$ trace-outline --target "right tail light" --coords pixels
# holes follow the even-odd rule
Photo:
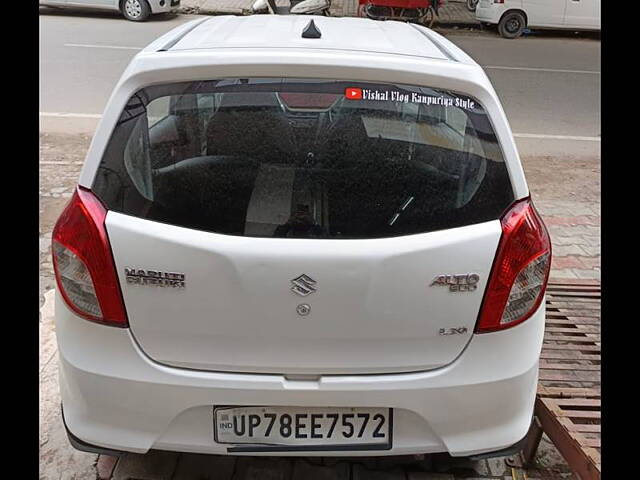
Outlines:
[[[486,290],[476,328],[476,333],[483,333],[509,328],[525,321],[537,310],[543,300],[551,264],[551,241],[545,226],[529,197],[515,203],[501,218],[502,234]]]

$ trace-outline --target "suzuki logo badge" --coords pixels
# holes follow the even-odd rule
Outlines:
[[[305,274],[303,274],[298,277],[290,281],[292,284],[291,291],[299,295],[304,297],[309,295],[317,290],[315,286],[317,282]]]
[[[309,314],[311,309],[310,305],[306,304],[299,304],[296,309],[297,313],[301,316],[305,316]]]

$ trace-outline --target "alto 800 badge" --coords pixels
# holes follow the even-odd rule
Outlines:
[[[448,286],[451,292],[471,292],[476,290],[479,279],[479,275],[474,273],[467,273],[469,274],[446,275],[437,275],[429,286]]]

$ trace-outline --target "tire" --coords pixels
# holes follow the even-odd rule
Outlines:
[[[507,12],[501,19],[498,25],[498,30],[501,36],[508,39],[513,39],[521,36],[526,26],[526,21],[524,15],[519,12]]]
[[[467,9],[472,12],[475,12],[479,0],[467,0],[466,3]]]
[[[147,20],[151,14],[151,10],[149,5],[146,0],[122,0],[121,7],[121,11],[124,17],[128,20],[132,21],[141,22]]]

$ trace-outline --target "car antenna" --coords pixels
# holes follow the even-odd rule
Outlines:
[[[302,38],[321,38],[321,32],[316,26],[313,19],[312,19],[302,32]]]

